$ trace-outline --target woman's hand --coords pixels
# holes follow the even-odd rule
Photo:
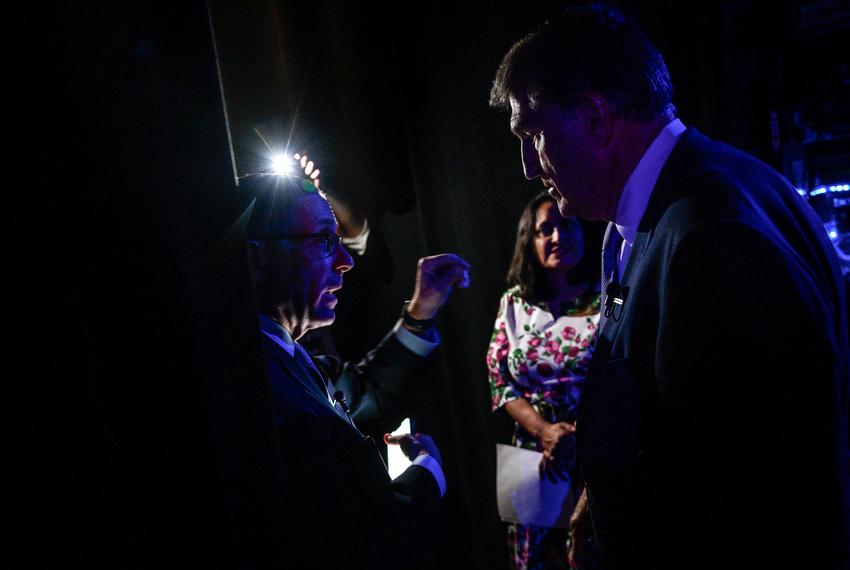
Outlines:
[[[563,436],[575,433],[575,425],[565,422],[547,423],[543,427],[540,433],[539,438],[543,447],[543,456],[540,461],[539,468],[541,477],[546,476],[554,483],[559,479],[563,481],[569,480],[565,455],[572,452],[572,446],[564,445],[567,441]]]
[[[543,427],[539,435],[540,440],[544,451],[544,457],[548,453],[550,456],[554,454],[556,448],[562,437],[575,432],[575,425],[565,422],[549,423],[547,422]]]
[[[543,456],[539,464],[541,477],[546,476],[553,482],[560,480],[568,480],[566,457],[573,453],[572,439],[563,437],[575,432],[575,424],[563,422],[549,423],[523,398],[518,398],[509,402],[504,406],[507,413],[533,436],[539,439],[543,448]]]

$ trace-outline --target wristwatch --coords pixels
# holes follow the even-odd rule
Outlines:
[[[410,315],[407,309],[410,302],[409,300],[404,302],[401,313],[402,320],[405,325],[417,331],[422,332],[434,326],[435,322],[435,318],[427,319],[424,320],[416,319]]]

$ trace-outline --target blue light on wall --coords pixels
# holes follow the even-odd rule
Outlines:
[[[831,193],[846,192],[850,192],[850,184],[835,184],[827,186],[819,186],[808,193],[810,197],[812,197],[830,192]]]

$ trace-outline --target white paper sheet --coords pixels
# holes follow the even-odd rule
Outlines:
[[[570,515],[574,508],[577,497],[571,481],[560,481],[553,483],[546,477],[541,478],[538,466],[543,453],[507,445],[497,444],[497,493],[499,514],[502,520],[524,524],[558,528],[568,528]]]

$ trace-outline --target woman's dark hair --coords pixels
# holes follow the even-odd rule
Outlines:
[[[525,207],[521,215],[517,230],[517,236],[512,260],[507,275],[507,282],[510,287],[519,286],[519,295],[532,304],[539,304],[554,296],[544,270],[539,264],[534,246],[536,216],[539,208],[544,202],[557,203],[550,195],[544,192],[532,199]],[[580,219],[584,245],[580,262],[568,275],[568,281],[573,284],[587,283],[594,284],[600,281],[601,246],[604,227],[599,223]],[[588,289],[596,290],[592,285]]]

